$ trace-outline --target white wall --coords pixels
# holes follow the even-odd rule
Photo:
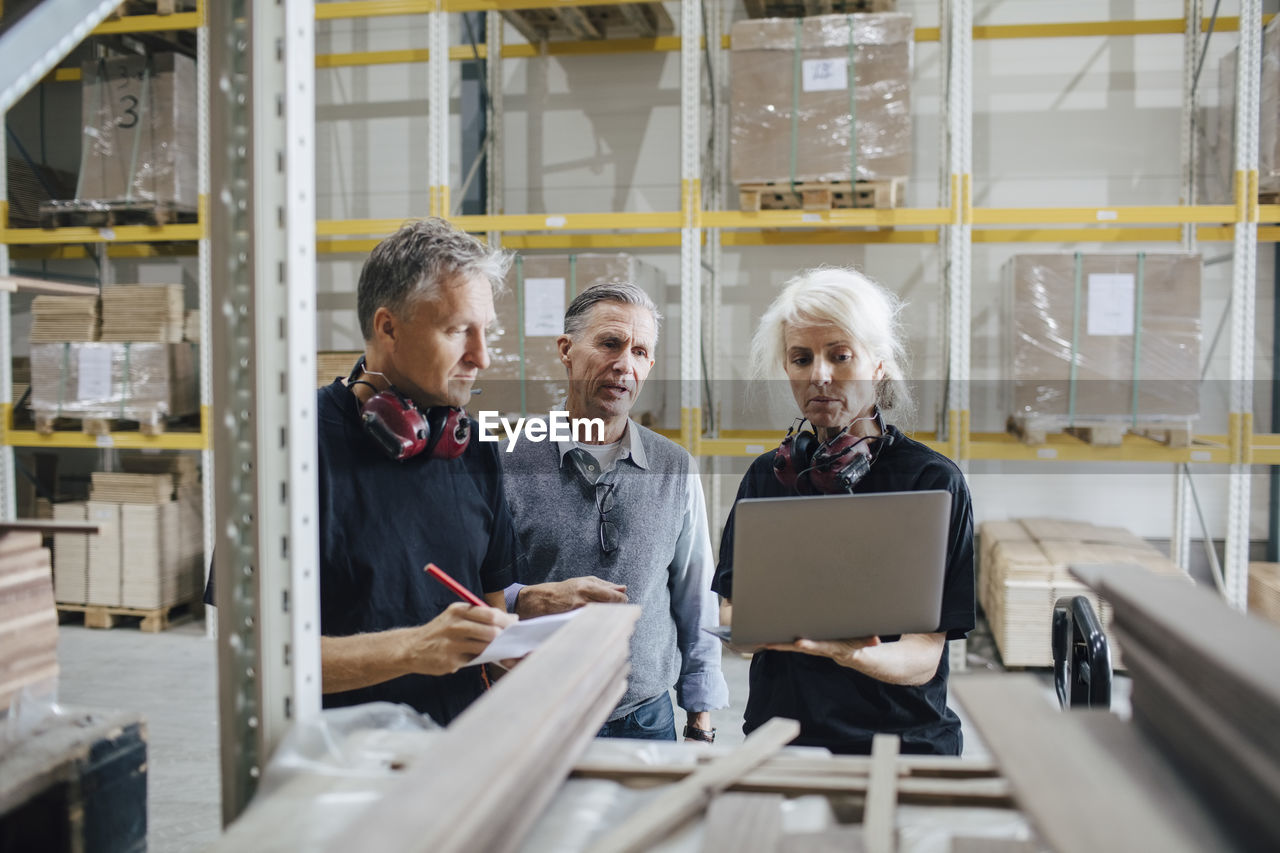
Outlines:
[[[1181,36],[1163,36],[978,41],[974,48],[974,189],[978,206],[1076,206],[1178,203]],[[504,150],[504,212],[673,211],[679,204],[679,57],[675,53],[504,60],[506,135]],[[324,218],[414,216],[426,211],[424,64],[318,71],[318,215]],[[943,373],[938,251],[935,247],[870,245],[727,249],[724,258],[718,375],[740,379],[753,324],[782,281],[799,269],[821,263],[855,264],[909,301],[906,316],[916,378],[936,381]],[[1171,523],[1171,471],[1166,466],[974,463],[969,471],[979,520],[1039,514],[1125,524],[1143,536],[1168,537]],[[973,252],[973,376],[979,381],[1003,376],[1000,269],[1009,256],[1024,251],[1169,251],[1176,245],[978,245]],[[1170,0],[977,0],[976,24],[1179,17],[1183,3]],[[916,47],[913,87],[914,167],[906,203],[932,207],[938,199],[939,46],[923,42]],[[320,345],[328,349],[358,346],[352,299],[361,258],[320,257]],[[420,17],[320,23],[317,51],[322,53],[426,46],[426,24]],[[1269,382],[1273,272],[1271,246],[1263,245],[1260,254],[1256,372],[1261,383]],[[1229,263],[1206,265],[1203,290],[1205,351],[1227,303]],[[1196,479],[1214,537],[1223,535],[1226,497],[1222,467],[1199,466]],[[1235,33],[1214,35],[1200,84],[1206,104],[1216,102],[1218,59],[1235,43]],[[1222,389],[1209,383],[1201,430],[1225,432]],[[640,250],[636,252],[677,281],[679,260],[676,250]],[[899,0],[923,27],[938,24],[936,0]],[[973,411],[974,429],[1000,429],[1006,413],[989,403]],[[1254,536],[1265,536],[1266,480],[1260,475],[1254,490]],[[726,499],[731,498],[745,459],[719,462]],[[1208,378],[1225,378],[1228,352],[1224,339],[1208,361]],[[927,398],[917,423],[931,429],[937,405]],[[1229,255],[1230,244],[1207,244],[1201,249],[1209,260]],[[672,330],[679,327],[677,289],[666,311]],[[1221,15],[1237,15],[1239,2],[1224,0]],[[454,188],[464,169],[454,149]],[[1268,411],[1269,396],[1258,394],[1258,412]],[[1268,428],[1268,417],[1258,414],[1258,429]],[[737,385],[721,399],[740,395]]]

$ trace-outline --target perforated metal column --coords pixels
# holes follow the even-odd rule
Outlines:
[[[247,805],[273,748],[293,721],[319,712],[320,692],[317,548],[314,274],[314,62],[313,5],[299,0],[263,5],[236,0],[210,5],[211,184],[220,190],[211,204],[214,362],[221,366],[213,384],[217,519],[216,564],[219,630],[220,712],[224,820],[230,821]]]
[[[1257,229],[1258,148],[1261,45],[1261,0],[1241,0],[1239,60],[1237,64],[1235,134],[1235,193],[1238,221],[1235,226],[1232,282],[1229,417],[1234,460],[1229,467],[1228,526],[1224,572],[1227,601],[1240,610],[1247,609],[1247,583],[1251,486],[1251,452],[1254,356]]]

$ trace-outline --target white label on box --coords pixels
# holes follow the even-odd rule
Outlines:
[[[1087,334],[1091,336],[1132,336],[1134,329],[1134,293],[1135,277],[1131,274],[1089,274],[1088,284]]]
[[[541,336],[557,336],[563,332],[563,319],[566,308],[565,297],[565,278],[525,278],[524,283],[524,325],[526,337]]]
[[[111,346],[88,346],[80,347],[78,354],[78,372],[77,399],[81,401],[105,401],[111,399]]]
[[[802,74],[802,84],[804,92],[846,90],[848,87],[847,58],[830,58],[828,59],[808,59],[803,61]]]

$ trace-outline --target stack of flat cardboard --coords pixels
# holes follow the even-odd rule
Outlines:
[[[1248,595],[1248,611],[1280,625],[1280,563],[1260,562],[1251,562],[1249,568]]]
[[[36,343],[72,341],[98,341],[100,325],[100,307],[98,298],[93,296],[71,296],[37,295],[32,302],[32,323],[29,342]]]
[[[1109,604],[1068,573],[1068,565],[1108,563],[1140,565],[1153,573],[1189,577],[1157,549],[1123,528],[1098,526],[1083,522],[1044,519],[1030,519],[985,523],[981,526],[978,594],[1005,666],[1052,666],[1051,626],[1054,603],[1061,597],[1083,595],[1090,600],[1109,638],[1112,611]],[[1118,661],[1115,643],[1112,637],[1113,661]]]
[[[183,339],[193,343],[200,343],[202,338],[202,324],[200,311],[196,309],[191,309],[186,311],[183,327]]]
[[[158,503],[172,499],[174,488],[173,476],[166,473],[118,473],[94,472],[91,477],[91,499],[97,501],[124,503]]]
[[[362,354],[362,351],[319,351],[317,355],[316,363],[317,377],[317,387],[324,387],[331,384],[336,377],[345,377],[349,375],[354,365]]]
[[[57,618],[53,597],[50,553],[43,545],[40,532],[10,531],[0,533],[0,713],[7,712],[10,701],[24,686],[55,680],[58,672],[57,657]]]
[[[121,581],[121,551],[122,537],[120,521],[120,504],[116,503],[90,500],[86,505],[86,520],[98,525],[99,533],[88,538],[87,559],[87,593],[86,604],[118,607],[121,603],[120,595]]]
[[[186,317],[183,286],[179,284],[139,285],[116,285],[102,289],[102,319],[101,340],[117,342],[144,342],[177,343],[183,340]]]
[[[125,607],[148,609],[167,607],[193,599],[198,589],[198,574],[202,560],[202,527],[198,477],[193,456],[125,456],[125,467],[146,469],[157,473],[93,473],[89,517],[101,525],[98,546],[90,545],[90,604],[114,604]]]
[[[11,358],[12,384],[11,400],[15,404],[23,398],[29,388],[31,379],[31,372],[30,359],[26,357],[15,357]]]
[[[83,604],[88,602],[88,562],[90,535],[83,533],[61,533],[54,533],[53,543],[54,598],[59,603]],[[80,501],[54,504],[52,508],[54,520],[85,521],[87,517],[86,502]]]

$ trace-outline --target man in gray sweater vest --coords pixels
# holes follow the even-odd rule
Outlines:
[[[728,690],[720,669],[720,642],[700,628],[718,624],[717,603],[710,587],[714,569],[703,494],[693,458],[682,447],[630,420],[629,413],[652,366],[660,316],[652,300],[636,285],[608,283],[586,289],[573,300],[565,315],[565,332],[556,342],[569,379],[568,414],[571,422],[597,418],[604,428],[582,441],[525,441],[518,435],[503,454],[504,482],[523,553],[515,584],[507,590],[508,609],[525,617],[565,611],[593,601],[628,601],[643,608],[632,640],[629,688],[599,735],[675,740],[675,721],[668,690],[674,685],[679,706],[687,712],[686,740],[714,740],[709,711],[728,706]]]

